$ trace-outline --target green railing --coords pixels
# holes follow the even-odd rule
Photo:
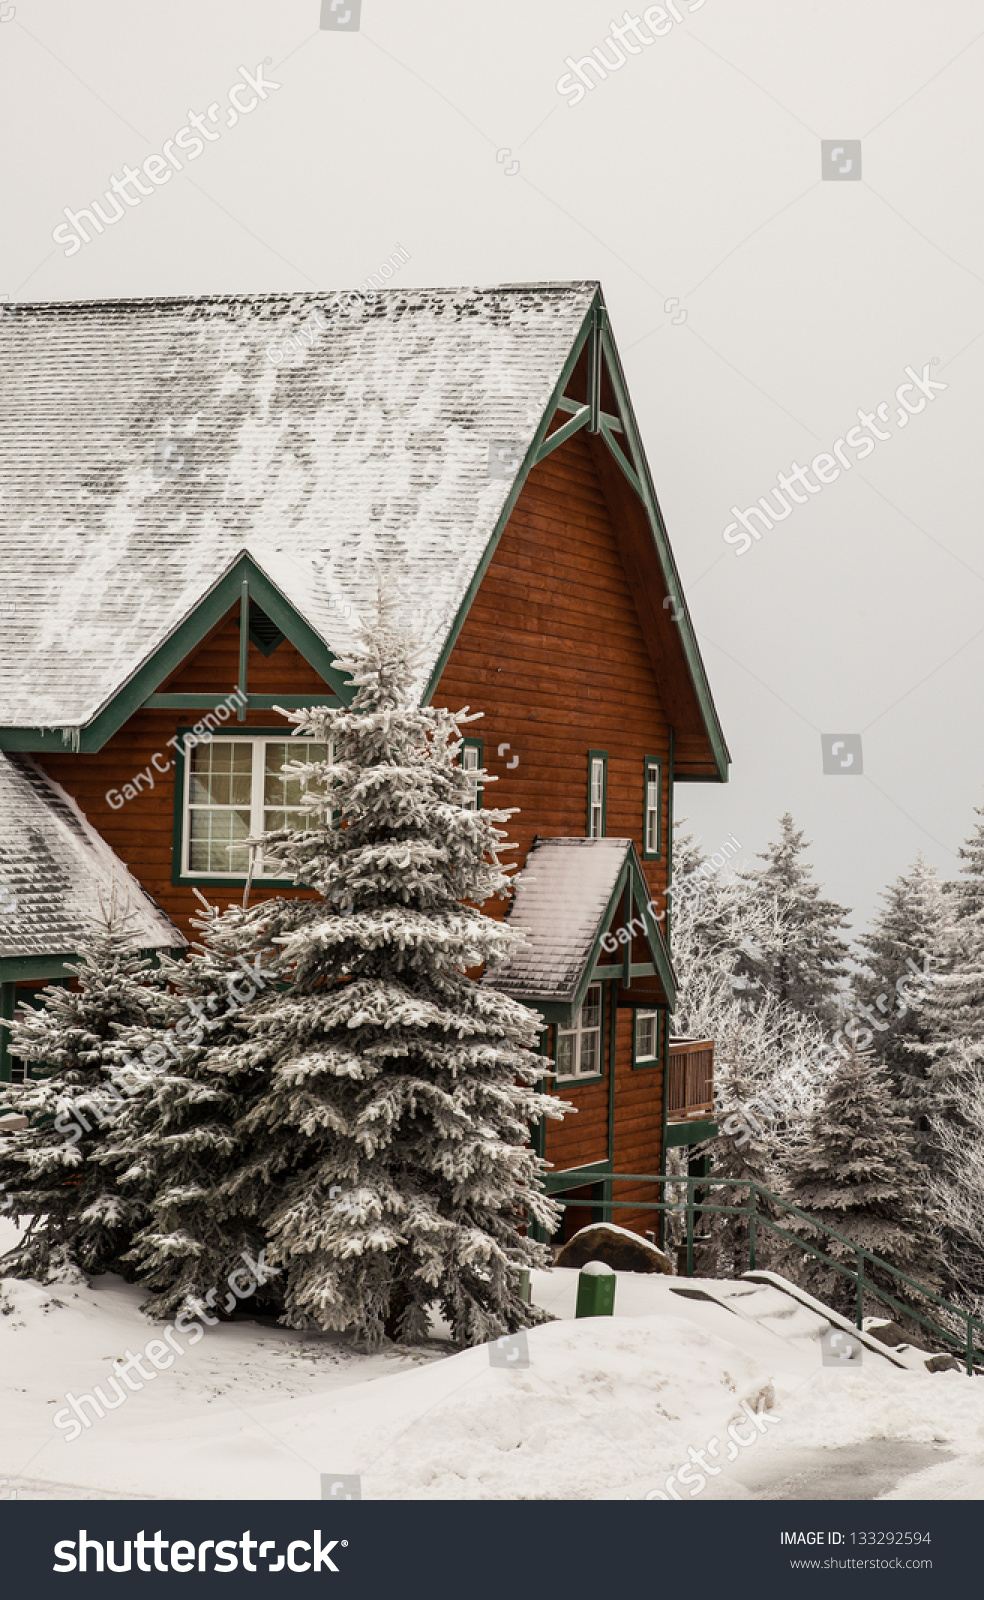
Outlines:
[[[970,1375],[984,1360],[984,1337],[977,1343],[977,1332],[984,1336],[984,1322],[950,1302],[809,1213],[754,1182],[725,1177],[603,1173],[578,1169],[550,1174],[558,1189],[549,1196],[560,1206],[596,1210],[610,1216],[613,1209],[666,1213],[685,1216],[686,1276],[693,1277],[696,1220],[710,1213],[748,1218],[749,1271],[756,1269],[756,1248],[759,1231],[764,1228],[856,1283],[856,1326],[862,1328],[865,1293],[875,1297],[899,1315],[915,1321],[960,1354]],[[848,1266],[782,1225],[768,1213],[773,1209],[807,1223],[812,1230],[849,1248],[856,1264]],[[616,1183],[651,1184],[687,1189],[687,1200],[614,1200],[611,1190]],[[944,1313],[951,1327],[932,1318],[874,1282],[866,1266],[909,1288]],[[715,1187],[748,1190],[748,1199],[741,1205],[710,1204],[701,1192]],[[607,1198],[601,1200],[560,1198],[572,1188],[605,1185]]]

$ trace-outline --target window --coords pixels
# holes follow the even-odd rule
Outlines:
[[[644,771],[644,804],[643,853],[644,859],[658,859],[661,852],[661,823],[662,777],[661,762],[659,758],[646,757]]]
[[[556,1054],[556,1073],[559,1079],[597,1076],[602,1073],[602,989],[600,984],[591,984],[588,989],[585,999],[572,1028],[557,1028]]]
[[[660,1033],[660,1016],[657,1010],[637,1010],[635,1016],[634,1053],[633,1064],[638,1066],[656,1064],[659,1059]]]
[[[460,756],[460,764],[467,773],[478,773],[483,766],[483,741],[479,739],[464,739]],[[482,799],[480,782],[477,776],[470,780],[470,798],[464,802],[466,809],[476,810],[481,808]]]
[[[604,838],[606,829],[607,777],[607,753],[598,751],[588,751],[588,791],[587,838]]]
[[[182,876],[203,876],[241,880],[248,875],[250,850],[241,841],[277,829],[301,823],[305,813],[301,805],[302,781],[281,771],[288,762],[328,760],[329,746],[315,741],[264,737],[241,737],[200,742],[188,751],[185,763],[181,864]],[[259,880],[265,876],[261,851],[257,851],[253,876]]]

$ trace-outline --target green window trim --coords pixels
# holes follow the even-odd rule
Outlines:
[[[572,1020],[572,1025],[554,1024],[551,1030],[550,1041],[552,1048],[550,1053],[554,1063],[550,1085],[550,1090],[563,1098],[571,1089],[587,1084],[597,1084],[605,1081],[608,1068],[608,1052],[606,1034],[606,1021],[611,1000],[608,993],[609,985],[604,982],[591,982],[585,995],[586,1004],[588,991],[594,987],[599,987],[599,1018],[597,1028],[599,1038],[598,1047],[601,1070],[588,1074],[560,1075],[557,1070],[558,1033],[575,1033],[580,1036],[581,1007]]]
[[[653,1006],[633,1008],[632,1033],[632,1070],[649,1070],[662,1068],[665,1049],[665,1041],[667,1036],[665,1008]],[[640,1017],[655,1017],[655,1029],[654,1052],[651,1056],[639,1056],[638,1050]]]
[[[607,802],[608,752],[601,750],[589,750],[587,754],[586,838],[606,837],[607,823]]]
[[[459,756],[459,763],[463,769],[479,771],[484,767],[484,740],[480,738],[467,737],[462,739],[462,746]],[[469,809],[483,809],[483,787],[480,782],[476,782],[475,789],[475,805]]]
[[[177,728],[174,761],[174,810],[171,883],[175,886],[209,888],[243,888],[247,882],[247,874],[219,876],[205,871],[182,873],[184,855],[187,773],[188,765],[185,754],[185,735],[194,734],[194,727],[181,725]],[[284,723],[277,727],[244,727],[213,730],[213,739],[253,741],[259,739],[270,739],[286,743],[291,742],[291,725]],[[298,887],[292,878],[255,877],[252,881],[256,889],[281,889]]]
[[[663,759],[658,756],[646,756],[644,761],[643,788],[642,860],[660,860],[662,853]],[[655,783],[655,809],[650,804],[650,785]],[[652,775],[655,768],[655,780]]]

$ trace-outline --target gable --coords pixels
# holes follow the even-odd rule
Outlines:
[[[627,993],[634,979],[647,981],[647,1002],[674,1008],[675,979],[662,935],[648,908],[649,890],[632,840],[616,838],[591,839],[563,837],[536,840],[518,877],[507,921],[527,935],[524,945],[504,961],[489,968],[484,982],[537,1008],[547,1021],[570,1025],[580,1008],[589,984],[599,978],[618,978]],[[633,935],[644,943],[644,961],[633,961]],[[625,952],[620,963],[611,959],[621,948]]]

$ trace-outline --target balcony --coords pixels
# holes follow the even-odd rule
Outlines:
[[[669,1043],[669,1062],[667,1100],[667,1121],[674,1123],[706,1119],[712,1115],[714,1104],[714,1044],[712,1040],[671,1037]]]

